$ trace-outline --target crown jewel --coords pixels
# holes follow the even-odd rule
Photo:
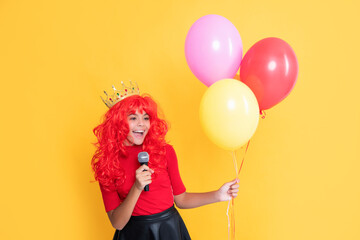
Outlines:
[[[133,85],[133,83],[130,79],[129,86],[126,86],[123,82],[122,80],[121,84],[122,86],[121,90],[116,89],[113,84],[112,88],[114,92],[111,95],[104,91],[105,94],[107,99],[104,99],[104,98],[100,96],[102,100],[106,105],[109,109],[110,108],[120,101],[129,96],[134,95],[139,95],[140,93],[138,86],[136,82]]]

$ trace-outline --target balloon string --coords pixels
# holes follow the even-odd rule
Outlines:
[[[245,158],[247,152],[249,147],[250,141],[250,139],[247,144],[245,152],[241,163],[240,168],[237,175],[238,178],[238,174],[239,175],[243,165]]]
[[[235,151],[232,152],[232,153],[234,165],[235,169],[236,179],[238,178],[238,170],[237,172],[238,167],[237,164]]]
[[[227,212],[226,213],[228,220],[228,240],[230,240],[230,230],[231,226],[230,222],[229,209],[230,211],[231,198],[228,202]]]
[[[230,216],[230,240],[235,240],[235,217],[234,204],[234,200],[233,198],[228,201],[231,201],[230,208],[231,209],[230,214],[231,218]],[[238,174],[239,174],[237,170],[238,169],[236,157],[235,151],[232,152],[234,165],[235,169],[236,179],[238,179]]]
[[[228,217],[228,239],[231,240],[235,240],[235,226],[234,203],[234,199],[230,199],[228,203],[227,215]]]
[[[231,198],[228,203],[227,213],[226,214],[228,218],[228,240],[235,240],[235,205],[234,198]],[[239,179],[239,175],[243,165],[245,158],[246,153],[247,153],[250,142],[250,140],[249,140],[246,147],[245,151],[239,170],[237,170],[238,168],[237,164],[235,151],[232,152],[234,165],[235,169],[236,177],[236,179]]]

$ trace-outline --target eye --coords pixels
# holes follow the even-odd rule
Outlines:
[[[149,116],[145,116],[144,119],[144,120],[149,121],[150,119],[150,117]]]
[[[129,116],[129,118],[128,119],[132,121],[136,120],[136,117],[134,116]]]

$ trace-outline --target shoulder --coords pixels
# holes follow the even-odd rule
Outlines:
[[[172,145],[168,144],[166,144],[165,147],[165,151],[167,156],[175,154],[175,151]]]
[[[175,151],[172,145],[168,144],[167,143],[165,147],[166,153],[166,157],[168,164],[173,164],[171,163],[177,162],[177,156]]]

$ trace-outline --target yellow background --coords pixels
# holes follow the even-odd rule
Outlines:
[[[267,112],[267,119],[261,120],[250,145],[242,172],[239,196],[236,200],[236,227],[237,239],[265,240],[344,239],[360,239],[360,156],[359,59],[360,51],[359,22],[359,4],[356,0],[332,1],[316,1],[312,0],[294,1],[277,0],[241,1],[122,1],[116,0],[94,1],[46,0],[19,1],[1,0],[0,5],[0,43],[1,115],[0,132],[1,136],[0,213],[0,239],[112,239],[113,230],[106,216],[97,183],[90,183],[93,179],[90,162],[94,149],[91,143],[95,141],[92,130],[99,122],[106,109],[99,96],[114,83],[130,79],[138,81],[142,91],[149,93],[158,101],[171,125],[168,139],[177,151],[182,177],[188,191],[206,191],[215,189],[235,176],[231,155],[210,142],[202,131],[198,115],[200,100],[207,88],[195,78],[187,66],[184,54],[185,37],[191,25],[200,17],[209,14],[219,14],[229,19],[238,29],[242,38],[245,53],[256,41],[266,37],[279,37],[288,42],[296,52],[299,63],[298,81],[292,93],[281,103]],[[227,202],[181,212],[193,239],[227,239]],[[239,159],[243,150],[238,152]]]

